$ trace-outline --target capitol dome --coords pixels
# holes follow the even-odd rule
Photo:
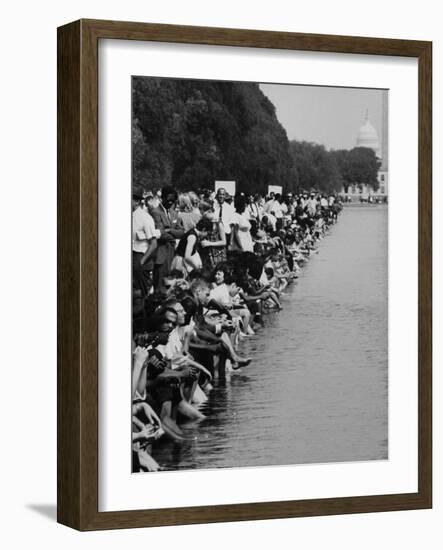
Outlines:
[[[356,145],[358,147],[366,147],[372,149],[375,153],[377,157],[380,157],[380,146],[377,131],[369,121],[368,111],[366,111],[365,123],[361,127],[358,134]]]

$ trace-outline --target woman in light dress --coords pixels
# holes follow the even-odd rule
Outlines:
[[[254,246],[253,240],[251,234],[251,225],[246,210],[246,198],[242,195],[237,195],[234,200],[234,204],[235,212],[232,217],[231,222],[231,235],[230,250],[240,252],[253,252]]]

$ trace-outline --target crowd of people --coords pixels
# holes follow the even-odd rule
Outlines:
[[[133,210],[132,233],[133,306],[132,420],[133,434],[133,471],[156,471],[162,468],[152,456],[152,444],[162,436],[182,443],[189,439],[183,426],[185,422],[203,420],[201,406],[208,398],[215,378],[250,365],[252,359],[239,353],[239,342],[252,336],[264,326],[264,317],[268,311],[282,309],[281,297],[287,287],[295,280],[303,266],[317,250],[318,243],[337,219],[342,207],[340,197],[314,192],[283,196],[271,193],[268,197],[237,195],[231,198],[224,188],[177,194],[173,187],[165,187],[157,193],[134,189],[132,199]]]

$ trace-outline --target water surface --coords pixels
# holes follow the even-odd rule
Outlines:
[[[251,365],[216,382],[208,401],[201,409],[208,417],[197,426],[189,425],[185,429],[198,436],[197,441],[180,445],[163,439],[154,450],[154,456],[165,469],[185,469],[254,466],[388,459],[388,374],[387,233],[387,206],[357,207],[346,208],[329,235],[319,243],[319,251],[302,271],[297,282],[288,289],[283,299],[284,311],[267,315],[265,328],[242,345],[242,353],[253,356]]]

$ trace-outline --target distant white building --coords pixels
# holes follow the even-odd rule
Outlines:
[[[368,110],[366,110],[365,123],[360,127],[356,142],[356,147],[364,147],[372,149],[375,153],[378,158],[381,158],[381,151],[379,143],[378,135],[376,130],[369,120]]]
[[[374,191],[373,187],[367,184],[355,185],[349,185],[347,194],[343,188],[342,193],[350,198],[359,200],[362,198],[366,201],[369,197],[380,198],[384,198],[388,196],[389,185],[388,172],[388,99],[387,90],[383,94],[383,100],[382,128],[383,132],[381,146],[376,130],[369,120],[369,115],[367,109],[364,123],[359,130],[356,142],[356,147],[366,147],[372,149],[381,163],[377,177],[379,184],[378,190]]]

